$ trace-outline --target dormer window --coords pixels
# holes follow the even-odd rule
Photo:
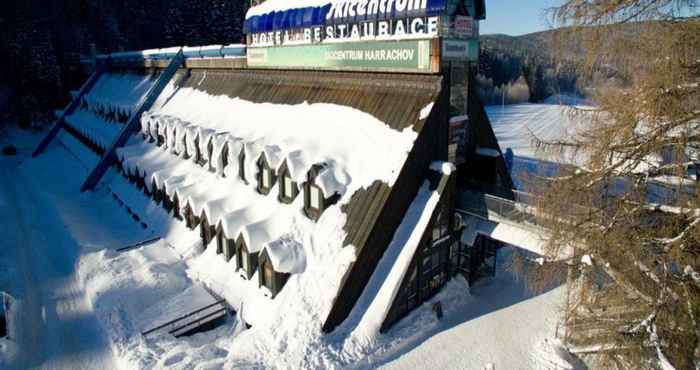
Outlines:
[[[239,167],[239,177],[243,182],[247,183],[245,169],[245,161],[246,157],[244,148],[242,148],[240,153],[238,157]]]
[[[165,142],[165,138],[161,133],[161,124],[159,123],[157,124],[156,125],[157,144],[157,146],[162,146]]]
[[[180,205],[179,198],[177,194],[174,194],[172,203],[173,215],[176,219],[181,220],[182,220],[182,218],[180,210]]]
[[[183,151],[183,159],[187,160],[190,158],[190,154],[188,148],[186,135],[183,135],[182,139]]]
[[[296,185],[293,180],[289,176],[285,176],[283,182],[283,196],[286,198],[293,198],[294,196],[294,190],[296,187]]]
[[[236,247],[235,251],[238,270],[243,270],[246,278],[249,279],[252,277],[256,270],[258,262],[258,253],[251,253],[248,246],[246,244],[245,240],[241,234],[239,234],[236,240]]]
[[[295,200],[299,192],[299,188],[297,182],[294,181],[290,172],[288,160],[285,160],[278,170],[279,174],[279,194],[278,198],[281,203],[291,204]]]
[[[314,220],[318,220],[326,209],[337,202],[341,197],[342,187],[334,176],[332,171],[327,164],[318,164],[313,166],[307,175],[307,181],[304,185],[304,211],[308,217]]]
[[[199,220],[198,217],[196,217],[190,204],[187,204],[185,208],[184,217],[185,217],[186,225],[189,229],[194,230],[197,226],[199,224]]]
[[[303,273],[306,267],[306,259],[303,246],[295,241],[286,239],[279,239],[266,244],[259,256],[259,286],[264,286],[269,290],[273,298],[282,290],[291,275]]]
[[[205,249],[211,241],[215,232],[214,226],[210,225],[206,212],[202,211],[200,226],[200,236],[202,239]]]
[[[309,208],[314,209],[312,210],[320,211],[321,209],[321,200],[323,197],[321,189],[314,185],[310,185],[309,188],[309,195],[310,193],[309,200]]]
[[[213,156],[214,152],[214,148],[213,139],[210,139],[208,144],[207,147],[208,160],[209,166],[209,171],[211,172],[215,172],[215,170],[216,170]]]
[[[200,146],[200,138],[198,135],[195,139],[194,143],[195,149],[195,156],[194,161],[201,166],[203,166],[204,162]]]
[[[266,157],[263,153],[258,161],[258,192],[262,194],[268,194],[276,182],[276,178],[275,174],[274,169],[270,168]]]
[[[176,146],[177,140],[177,129],[175,128],[172,129],[170,140],[170,146],[172,153],[176,154],[177,156],[177,150]]]
[[[153,194],[153,198],[156,204],[160,204],[163,198],[163,195],[161,191],[157,186],[155,179],[152,182],[152,186],[150,187],[154,190],[152,192]]]
[[[261,276],[261,285],[267,287],[271,292],[273,289],[274,277],[275,273],[272,264],[269,260],[264,260],[261,266],[262,275]]]
[[[227,177],[225,175],[225,170],[227,167],[229,163],[229,146],[228,144],[229,143],[225,144],[221,155],[222,175],[223,177]]]

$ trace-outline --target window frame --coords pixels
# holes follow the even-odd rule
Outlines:
[[[323,193],[320,187],[319,187],[314,184],[309,184],[309,209],[316,211],[321,211],[322,209],[324,198]],[[314,205],[314,194],[316,194],[317,205]]]

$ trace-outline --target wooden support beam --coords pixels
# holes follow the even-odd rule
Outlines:
[[[54,124],[49,132],[40,143],[32,154],[32,157],[36,157],[40,155],[57,135],[64,126],[65,122],[65,117],[74,113],[80,104],[80,102],[85,95],[91,90],[99,79],[102,73],[102,68],[98,66],[94,73],[90,77],[81,88],[76,96],[71,101]]]
[[[106,172],[109,167],[116,159],[116,152],[117,148],[122,147],[138,129],[140,122],[141,115],[153,106],[160,94],[175,75],[178,70],[183,64],[185,58],[182,49],[180,50],[160,76],[156,82],[151,88],[142,102],[134,112],[126,126],[122,130],[116,139],[105,153],[97,165],[88,176],[81,188],[81,192],[92,190],[97,184]]]

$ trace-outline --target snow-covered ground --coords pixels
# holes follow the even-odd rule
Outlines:
[[[0,226],[3,232],[4,244],[0,265],[7,269],[7,279],[0,280],[0,288],[9,291],[17,300],[14,314],[11,318],[15,331],[13,341],[20,350],[12,359],[7,359],[7,368],[74,369],[114,368],[113,356],[104,332],[84,294],[83,288],[74,273],[81,254],[96,248],[110,248],[116,246],[120,239],[125,239],[139,232],[126,219],[120,220],[105,214],[100,200],[91,195],[81,195],[70,185],[83,176],[84,171],[73,162],[65,161],[58,167],[49,157],[61,148],[53,145],[46,160],[30,161],[26,157],[36,142],[35,137],[20,137],[5,134],[4,138],[19,146],[21,155],[17,157],[5,157],[0,160],[0,191],[3,199]]]
[[[15,340],[21,350],[7,368],[86,369],[132,369],[171,368],[194,369],[245,368],[375,368],[381,366],[394,369],[434,368],[482,368],[491,362],[499,369],[549,369],[557,357],[541,349],[544,342],[553,343],[564,288],[559,287],[540,295],[531,294],[522,283],[504,269],[509,253],[503,253],[501,270],[495,279],[487,280],[469,289],[464,279],[455,279],[439,294],[370,344],[354,345],[342,329],[326,336],[317,329],[298,326],[302,331],[289,330],[295,326],[278,321],[242,332],[234,317],[217,330],[180,340],[167,336],[142,338],[143,320],[158,314],[158,302],[167,302],[198,283],[208,268],[212,273],[228,266],[209,249],[205,253],[173,248],[165,243],[158,243],[125,253],[117,253],[114,249],[156,236],[153,228],[196,241],[199,233],[188,231],[177,221],[165,228],[151,227],[144,229],[115,202],[105,186],[92,193],[80,194],[78,190],[89,164],[79,162],[56,140],[38,160],[25,159],[38,138],[22,136],[11,139],[22,144],[20,158],[1,158],[0,225],[11,248],[0,249],[0,288],[10,291],[18,300],[20,309],[18,334]],[[306,305],[292,309],[283,321],[290,322],[319,319],[307,316],[315,312]],[[112,173],[110,185],[117,186],[132,200],[142,196],[133,186],[119,183],[122,179]],[[151,209],[149,225],[158,225],[166,220],[144,199],[144,209]],[[446,314],[442,321],[436,319],[431,306],[441,300]]]
[[[462,297],[464,302],[455,302],[457,307],[446,315],[442,321],[436,321],[427,328],[409,324],[410,319],[401,321],[393,331],[413,331],[418,333],[413,341],[414,348],[403,353],[372,356],[366,361],[384,369],[488,369],[491,364],[494,369],[522,370],[537,369],[575,369],[574,365],[568,364],[566,360],[555,354],[549,344],[555,343],[561,309],[565,296],[565,286],[559,286],[539,295],[531,293],[523,281],[507,269],[513,249],[501,249],[500,264],[495,278],[483,280],[471,287],[471,297]]]

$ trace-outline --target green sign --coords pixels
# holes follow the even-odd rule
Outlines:
[[[333,43],[298,46],[287,46],[264,48],[249,48],[247,52],[248,67],[273,68],[327,69],[338,70],[361,70],[407,72],[429,73],[434,71],[431,68],[430,50],[431,40],[410,40],[408,41],[365,42],[345,43]]]

